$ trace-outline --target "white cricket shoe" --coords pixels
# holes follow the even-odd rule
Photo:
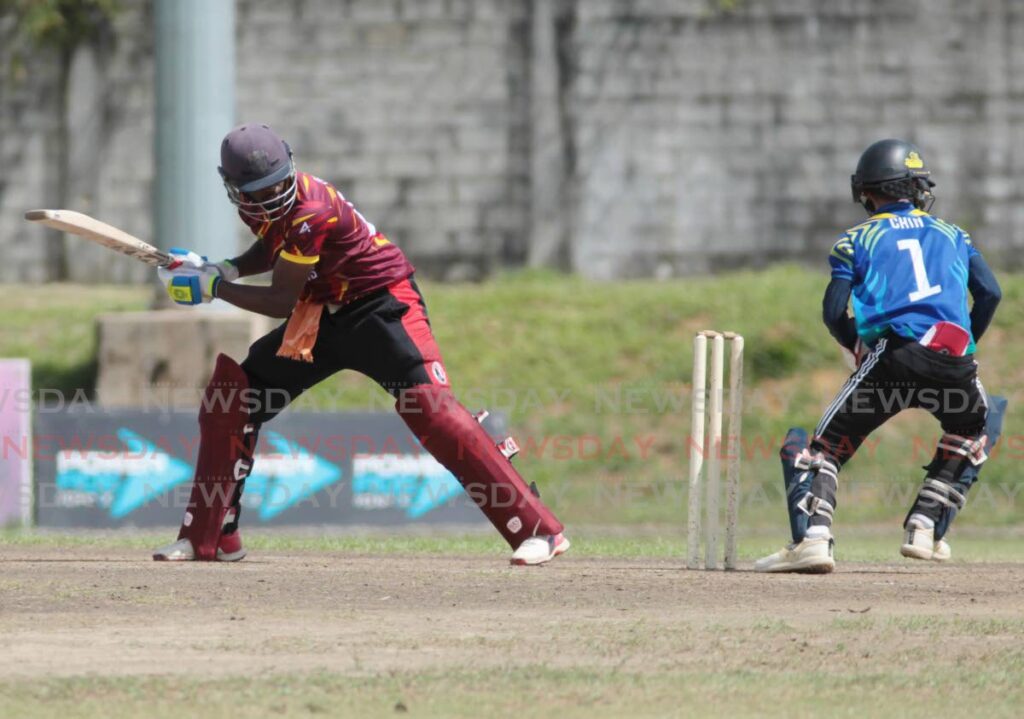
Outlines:
[[[937,542],[934,538],[934,528],[923,527],[911,520],[905,529],[904,542],[901,547],[900,551],[903,556],[908,558],[941,562],[948,561],[951,556],[951,548],[949,544],[940,538]]]
[[[934,561],[941,562],[948,561],[951,557],[951,546],[944,540],[940,539],[935,542],[933,548],[933,554],[931,559]]]
[[[521,545],[515,550],[510,561],[512,565],[522,566],[527,565],[537,565],[545,563],[568,550],[571,546],[569,540],[560,533],[556,535],[544,535],[531,537],[523,541]]]
[[[835,566],[833,554],[834,540],[831,536],[819,538],[805,538],[802,542],[790,544],[777,552],[757,560],[754,567],[756,572],[779,573],[783,572],[817,574],[831,573]]]
[[[194,548],[189,540],[183,538],[156,550],[153,554],[154,561],[190,561],[195,560]],[[222,535],[216,554],[217,561],[233,562],[243,559],[247,553],[241,542],[240,532],[237,531],[229,535]]]
[[[182,538],[153,552],[153,559],[156,561],[191,561],[195,559],[195,555],[193,547],[189,540]]]

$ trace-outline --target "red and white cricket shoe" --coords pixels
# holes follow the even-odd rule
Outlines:
[[[238,561],[244,558],[247,553],[242,543],[240,532],[236,528],[236,531],[229,534],[222,535],[219,542],[217,553],[217,561],[231,562]]]
[[[520,566],[537,565],[545,563],[568,550],[571,545],[568,539],[560,533],[555,535],[534,536],[527,539],[516,549],[510,561],[512,565]]]
[[[195,553],[191,542],[187,539],[179,539],[171,544],[156,550],[153,554],[154,561],[195,561]],[[247,553],[243,546],[239,530],[230,534],[221,536],[216,556],[218,561],[232,562],[242,560]]]

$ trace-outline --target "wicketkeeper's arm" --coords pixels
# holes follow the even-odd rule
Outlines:
[[[851,281],[845,279],[833,278],[826,289],[822,304],[823,320],[831,335],[838,341],[840,345],[851,351],[855,352],[858,339],[856,324],[854,318],[850,317],[847,311],[853,285]]]
[[[970,315],[972,333],[975,341],[979,340],[993,319],[996,309],[1002,297],[1001,289],[995,276],[981,254],[973,254],[970,259],[968,281],[968,288],[974,300]]]

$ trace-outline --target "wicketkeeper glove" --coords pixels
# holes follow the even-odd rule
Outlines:
[[[850,369],[855,372],[859,369],[861,364],[869,349],[862,341],[858,338],[853,349],[841,346],[841,348],[844,360]]]

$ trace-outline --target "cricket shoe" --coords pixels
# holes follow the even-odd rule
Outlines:
[[[948,561],[951,556],[951,546],[942,539],[935,541],[934,536],[934,528],[925,528],[911,520],[905,529],[904,542],[901,547],[900,551],[903,556],[908,558],[941,562]]]
[[[560,533],[555,535],[534,536],[527,539],[515,550],[510,561],[512,565],[521,566],[543,564],[570,549],[570,541]]]
[[[792,543],[777,552],[757,560],[754,567],[756,572],[777,573],[787,572],[792,573],[823,574],[832,572],[835,566],[833,554],[834,542],[831,536],[819,538],[806,538],[798,543]]]
[[[195,561],[195,554],[191,541],[183,538],[155,551],[152,558],[156,561]],[[242,544],[240,532],[236,531],[232,533],[221,536],[216,555],[217,561],[233,562],[243,559],[247,553]]]

